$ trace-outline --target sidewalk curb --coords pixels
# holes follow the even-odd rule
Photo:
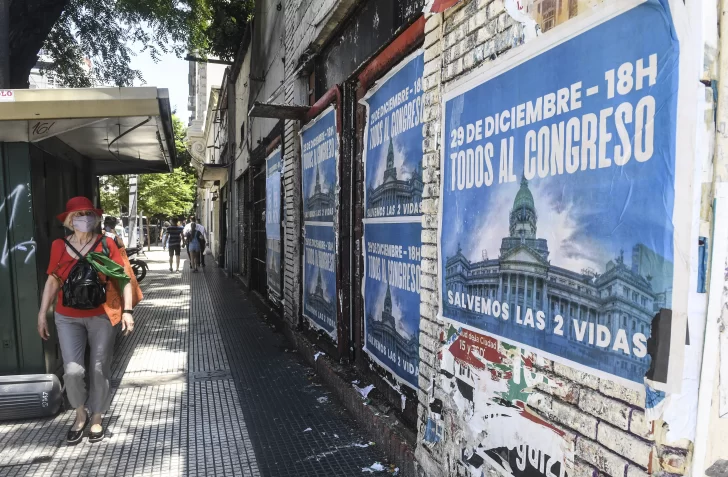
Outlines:
[[[335,363],[325,355],[320,357],[316,360],[314,356],[318,350],[308,339],[291,329],[289,325],[279,317],[278,311],[271,307],[258,292],[251,292],[256,305],[274,317],[278,327],[290,342],[295,345],[301,355],[320,377],[326,386],[330,388],[337,398],[367,432],[371,440],[375,442],[384,452],[387,457],[399,470],[399,475],[405,477],[415,477],[415,455],[416,439],[412,434],[396,416],[392,415],[383,416],[375,407],[365,404],[361,396],[343,376],[344,372],[344,367]]]

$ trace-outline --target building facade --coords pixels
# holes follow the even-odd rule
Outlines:
[[[658,189],[651,200],[630,198],[630,206],[645,209],[640,226],[614,246],[568,247],[598,229],[605,237],[621,236],[620,224],[608,231],[596,213],[586,217],[567,206],[568,186],[544,192],[542,181],[563,172],[544,173],[545,163],[559,165],[560,156],[535,151],[573,141],[561,159],[580,157],[579,171],[590,170],[589,161],[616,162],[617,150],[590,149],[592,115],[578,132],[587,149],[574,153],[576,128],[567,134],[537,130],[530,156],[511,145],[504,155],[490,153],[492,171],[478,178],[474,166],[486,158],[486,148],[450,157],[445,151],[478,141],[478,119],[500,129],[485,136],[520,128],[518,107],[531,108],[528,122],[586,107],[587,84],[566,83],[551,91],[540,91],[554,78],[580,68],[586,78],[610,78],[586,63],[569,66],[567,57],[548,56],[549,49],[590,35],[627,6],[577,0],[538,0],[531,2],[464,0],[458,2],[307,0],[256,3],[256,18],[231,70],[237,110],[227,129],[233,133],[235,186],[226,193],[235,211],[236,264],[242,284],[268,298],[266,277],[281,275],[283,299],[270,301],[290,333],[301,332],[337,362],[353,364],[359,380],[375,385],[404,426],[414,434],[415,466],[403,468],[405,475],[547,475],[637,477],[652,475],[688,475],[702,437],[692,416],[684,426],[681,415],[697,416],[698,390],[688,381],[697,382],[703,348],[706,296],[693,290],[693,249],[684,245],[699,235],[708,237],[709,207],[689,195],[702,187],[686,166],[674,178],[681,195],[670,211],[686,211],[658,241],[642,240],[639,229],[654,227],[652,211],[672,201],[671,188]],[[456,93],[482,80],[502,77],[519,61],[543,61],[526,88],[517,75],[487,96],[487,101],[523,93],[523,102],[497,111],[498,117],[447,120],[454,109],[473,111],[475,102],[448,103]],[[265,159],[278,151],[282,157],[281,263],[267,260],[264,218],[272,205],[266,193]],[[324,164],[304,168],[307,132],[333,110],[337,145],[334,187],[324,186]],[[448,209],[446,192],[474,189],[509,184],[493,203],[473,199]],[[306,211],[333,209],[331,244],[306,225]],[[683,41],[684,28],[701,31],[694,20],[711,15],[679,2],[654,2],[686,14],[690,28],[677,21],[675,37]],[[334,285],[321,272],[305,273],[314,260],[308,247],[334,255]],[[394,76],[418,54],[423,61],[420,77],[406,85],[389,86]],[[684,384],[663,392],[654,367],[675,369],[684,364]],[[530,316],[544,336],[525,343],[507,333]],[[372,127],[376,116],[398,122],[380,137],[381,152],[371,153]],[[711,136],[715,132],[692,125],[685,114],[677,120],[681,134]],[[421,225],[420,242],[402,245],[400,232],[409,224]],[[579,197],[576,204],[615,201],[614,210],[620,209],[617,189],[611,195]],[[392,94],[374,113],[368,109],[373,94],[391,87]],[[335,331],[323,334],[309,316],[331,317]],[[402,122],[394,113],[398,106],[417,108],[416,120]],[[417,361],[414,385],[394,363]],[[626,172],[609,179],[615,183],[628,177],[637,192],[646,178]],[[702,47],[684,40],[679,48],[707,61]],[[418,140],[406,145],[399,133],[410,126],[418,132]],[[413,144],[422,148],[411,168],[402,165]],[[418,293],[417,309],[404,304],[403,290]],[[684,156],[710,163],[710,152],[700,149]],[[532,156],[541,169],[530,174],[522,164]],[[582,103],[565,101],[572,88],[581,91]],[[628,353],[603,353],[605,336],[612,336],[609,347]],[[415,333],[405,330],[404,315],[418,324]],[[377,244],[368,239],[396,222],[400,227],[381,232]],[[612,118],[617,105],[594,112]],[[577,219],[589,224],[574,232],[569,229]],[[687,322],[686,335],[672,325]],[[614,141],[620,131],[604,126]],[[596,188],[610,181],[590,178]],[[645,375],[637,384],[624,376]],[[688,68],[681,76],[690,79],[696,70]],[[700,81],[711,80],[708,66]],[[367,211],[386,211],[375,217]]]

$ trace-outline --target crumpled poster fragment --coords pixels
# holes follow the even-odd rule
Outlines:
[[[449,397],[453,405],[455,428],[462,430],[461,461],[476,476],[485,462],[514,477],[537,471],[551,475],[565,475],[573,464],[574,448],[565,433],[529,408],[528,402],[537,385],[554,386],[558,385],[536,367],[536,355],[483,334],[462,328],[457,330],[451,325],[447,333],[446,343],[442,352],[440,375],[440,387]]]

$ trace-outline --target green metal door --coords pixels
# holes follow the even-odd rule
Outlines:
[[[36,258],[36,243],[34,237],[34,212],[31,185],[31,163],[28,143],[0,143],[0,374],[41,373],[46,371],[42,344],[36,330],[39,297]]]

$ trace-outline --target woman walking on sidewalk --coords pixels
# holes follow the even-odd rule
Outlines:
[[[115,326],[120,320],[126,335],[135,328],[132,313],[132,287],[123,271],[123,260],[115,241],[94,232],[98,229],[103,211],[94,207],[90,200],[84,197],[74,197],[67,202],[66,211],[57,217],[74,234],[53,241],[47,279],[38,316],[38,331],[42,339],[47,340],[50,336],[46,316],[54,297],[58,297],[54,315],[64,366],[64,383],[69,401],[76,411],[75,423],[67,434],[67,443],[77,443],[82,439],[84,430],[91,422],[91,427],[88,436],[90,443],[104,439],[105,431],[102,425],[102,416],[110,407],[109,378],[115,334]],[[107,289],[113,285],[107,280],[115,277],[121,289],[123,309],[122,314],[112,313],[110,318],[104,306]],[[87,393],[84,377],[86,371],[84,359],[87,342],[90,348],[90,388]],[[99,267],[106,271],[105,277],[89,264],[92,260],[102,263]]]
[[[188,245],[192,271],[195,272],[199,272],[200,256],[202,248],[202,233],[197,228],[196,218],[191,217],[191,228],[187,233],[185,239]]]

